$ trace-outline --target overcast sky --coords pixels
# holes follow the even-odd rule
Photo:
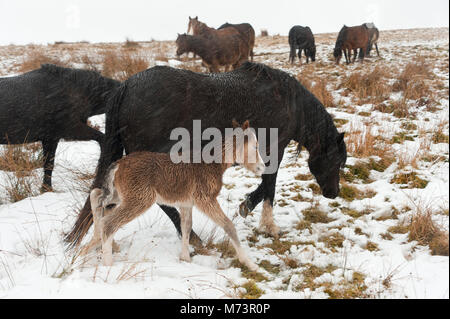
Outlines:
[[[379,29],[389,29],[427,27],[449,27],[449,4],[448,0],[283,0],[164,0],[128,0],[124,1],[106,0],[0,0],[0,44],[51,43],[57,41],[75,41],[86,40],[92,42],[122,41],[127,37],[136,40],[155,40],[175,39],[177,34],[187,31],[188,16],[198,16],[199,20],[213,27],[217,27],[225,22],[236,23],[247,22],[252,24],[257,34],[263,29],[267,29],[270,34],[286,35],[292,25],[310,26],[314,33],[336,32],[345,24],[350,26],[373,21]]]

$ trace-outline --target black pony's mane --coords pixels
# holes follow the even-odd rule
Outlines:
[[[331,116],[321,102],[296,79],[291,75],[283,71],[275,69],[260,63],[245,62],[239,69],[246,70],[255,74],[255,79],[262,78],[278,82],[277,88],[283,91],[283,94],[290,95],[286,99],[286,106],[297,117],[298,123],[298,127],[302,129],[297,132],[298,140],[298,154],[301,150],[304,145],[308,150],[312,147],[318,145],[325,149],[329,141],[334,140],[329,137],[335,138],[338,133]],[[300,105],[296,103],[296,96],[302,96],[305,102]],[[319,132],[313,136],[310,132]]]
[[[120,82],[103,76],[97,71],[89,70],[67,68],[52,64],[42,64],[40,70],[59,78],[66,83],[70,83],[79,89],[87,93],[88,96],[97,96],[101,94],[105,93],[105,87],[111,87],[118,86]]]
[[[348,27],[344,25],[340,31],[337,38],[335,48],[339,49],[340,48],[341,48],[343,43],[345,40],[347,36],[347,31]]]

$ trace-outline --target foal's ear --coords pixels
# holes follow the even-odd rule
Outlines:
[[[234,119],[233,118],[232,123],[233,128],[241,127],[240,126],[240,124]]]
[[[242,128],[244,131],[249,128],[249,120],[247,120],[243,123]]]

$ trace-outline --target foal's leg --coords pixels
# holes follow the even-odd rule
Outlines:
[[[143,213],[155,203],[155,194],[146,194],[147,197],[145,202],[139,201],[140,202],[134,201],[132,202],[124,200],[119,205],[114,208],[110,214],[102,218],[100,224],[100,229],[102,244],[102,261],[105,266],[112,266],[113,237],[115,233],[119,228],[128,223]]]
[[[180,215],[176,209],[172,207],[159,204],[160,207],[166,214],[170,219],[174,225],[179,235],[182,236],[182,230],[180,224]],[[192,230],[191,229],[189,239],[190,243],[196,246],[201,246],[202,242],[201,240],[196,233]]]
[[[93,222],[94,226],[93,236],[91,240],[81,251],[81,255],[85,255],[87,254],[101,244],[101,220],[103,216],[103,207],[101,206],[100,197],[103,193],[102,189],[96,188],[91,191],[90,196],[90,200],[93,218]]]
[[[52,191],[52,174],[54,166],[55,157],[58,141],[59,140],[43,140],[42,142],[43,150],[43,154],[45,159],[44,166],[44,173],[43,184],[41,188],[41,192]]]
[[[247,266],[250,270],[254,271],[258,271],[259,267],[251,261],[241,246],[237,234],[236,230],[231,220],[225,215],[215,197],[211,202],[195,202],[196,206],[219,226],[223,229],[230,238],[233,246],[236,252],[238,258],[241,263]]]
[[[378,48],[377,42],[375,42],[375,49],[376,47],[377,56],[380,57],[379,51]]]
[[[180,259],[185,261],[190,262],[189,245],[189,237],[192,227],[192,207],[181,207],[180,210],[181,216],[182,238],[182,248],[181,252]]]

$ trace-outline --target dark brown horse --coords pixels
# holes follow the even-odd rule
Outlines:
[[[249,54],[251,62],[253,62],[254,53],[253,50],[255,42],[255,32],[252,26],[248,23],[235,24],[225,23],[218,28],[218,30],[231,27],[237,29],[243,37],[247,43],[249,51]]]
[[[223,35],[219,37],[206,37],[183,34],[178,36],[176,42],[177,46],[177,50],[176,54],[179,56],[184,53],[191,52],[201,57],[204,64],[208,67],[210,72],[218,73],[220,66],[225,66],[225,72],[229,71],[230,65],[234,70],[247,60],[248,56],[248,46],[241,40],[241,36],[235,34]]]
[[[343,50],[346,59],[346,63],[349,64],[351,57],[351,51],[354,50],[354,55],[353,62],[355,62],[357,54],[359,48],[364,53],[359,56],[363,61],[369,41],[369,33],[368,29],[365,25],[350,27],[344,26],[340,31],[338,35],[333,54],[336,60],[336,64],[339,64],[340,60],[342,57],[342,52]]]

